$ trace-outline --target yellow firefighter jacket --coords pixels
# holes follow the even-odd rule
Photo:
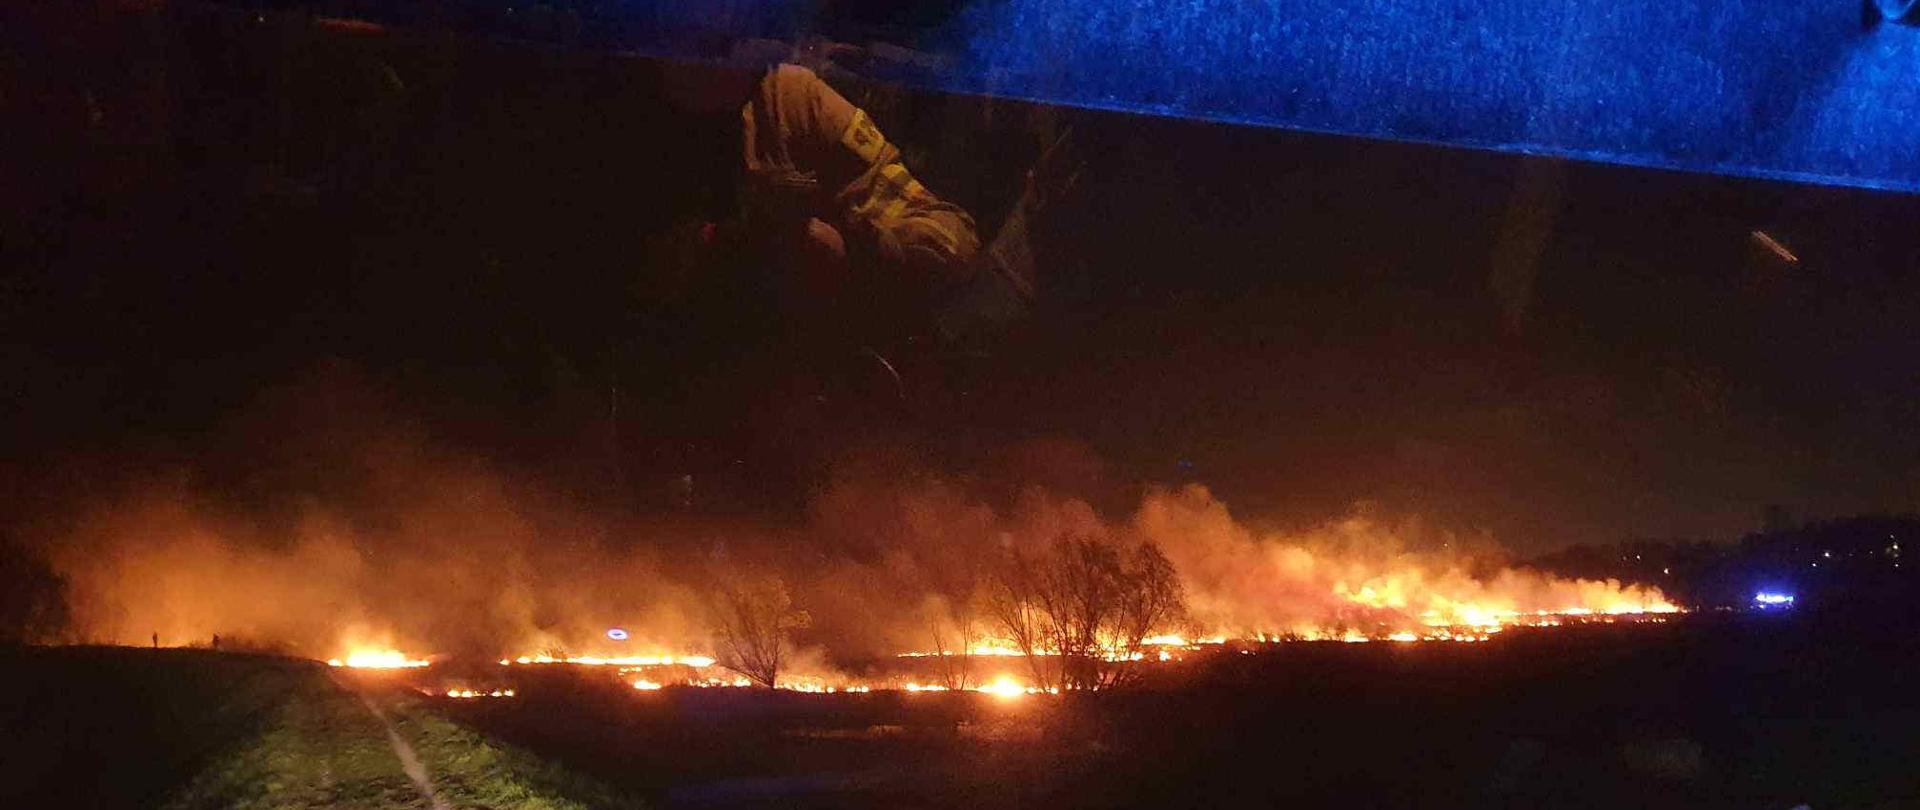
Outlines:
[[[748,220],[763,218],[792,223],[816,217],[840,230],[851,252],[875,256],[884,269],[905,273],[905,282],[936,287],[965,280],[980,246],[973,218],[962,209],[937,197],[915,179],[900,161],[900,154],[866,115],[806,68],[782,64],[767,73],[742,111],[745,182],[743,205]]]

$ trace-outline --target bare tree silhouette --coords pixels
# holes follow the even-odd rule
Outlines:
[[[997,626],[1027,658],[1036,684],[1044,688],[1099,689],[1120,685],[1133,678],[1134,668],[1128,665],[1140,655],[1144,640],[1156,630],[1178,621],[1184,614],[1184,593],[1173,566],[1151,542],[1125,548],[1110,539],[1062,536],[1037,553],[1010,549],[992,579],[986,609]]]
[[[789,633],[807,626],[809,618],[805,612],[794,607],[784,582],[774,575],[742,575],[723,580],[716,589],[712,604],[713,626],[717,650],[717,663],[769,688],[776,686],[780,670],[790,657]]]

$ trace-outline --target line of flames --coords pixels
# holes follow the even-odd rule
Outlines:
[[[510,698],[516,696],[516,690],[509,688],[505,689],[479,690],[460,688],[445,690],[444,695],[449,698],[458,699],[493,698]],[[426,694],[437,694],[431,691],[422,690]]]
[[[1188,652],[1218,648],[1234,642],[1275,643],[1292,641],[1369,642],[1483,642],[1510,626],[1556,626],[1569,622],[1662,621],[1680,609],[1664,603],[1644,609],[1539,611],[1484,611],[1478,624],[1431,625],[1423,632],[1403,631],[1371,635],[1352,630],[1337,632],[1318,630],[1289,633],[1258,633],[1239,636],[1215,635],[1192,638],[1171,634],[1149,636],[1126,652],[1105,652],[1108,661],[1173,660]],[[502,667],[556,665],[611,667],[636,691],[651,692],[673,687],[710,688],[747,688],[753,684],[746,678],[714,670],[718,661],[710,655],[670,654],[619,656],[538,654],[498,659]],[[984,682],[967,686],[894,681],[882,686],[806,676],[785,677],[776,688],[800,693],[835,694],[892,691],[907,693],[973,692],[1008,700],[1035,694],[1058,694],[1059,689],[1035,687],[1003,672]],[[365,648],[326,662],[333,666],[376,670],[427,667],[433,660],[412,657],[391,648]],[[971,646],[963,653],[951,651],[911,651],[897,654],[902,658],[938,657],[963,655],[987,658],[1019,657],[1028,654],[1005,640],[988,640]],[[478,689],[458,687],[442,691],[422,690],[426,694],[462,699],[516,697],[516,691],[508,688]],[[678,666],[693,669],[697,677],[666,682],[649,677],[652,668]],[[1058,655],[1053,651],[1037,650],[1034,655]]]
[[[893,691],[910,693],[971,692],[1009,699],[1039,694],[1059,694],[1059,688],[1042,688],[1026,685],[1009,675],[1002,675],[987,683],[958,687],[945,685],[907,682],[895,687],[876,687],[869,685],[830,685],[809,679],[800,679],[780,684],[776,688],[785,691],[814,694],[861,694],[879,691]],[[420,689],[420,693],[432,696],[443,695],[449,699],[514,698],[518,693],[510,688],[483,689],[453,688],[444,690]],[[671,686],[698,688],[748,688],[752,683],[744,678],[728,679],[698,679],[677,683]],[[670,685],[645,679],[636,679],[629,683],[634,690],[646,692],[663,690]]]
[[[1262,632],[1230,636],[1222,634],[1191,639],[1171,634],[1149,636],[1124,651],[1119,644],[1103,645],[1105,659],[1111,661],[1137,661],[1149,658],[1148,649],[1163,662],[1171,657],[1169,650],[1194,650],[1226,644],[1231,640],[1265,643],[1290,641],[1391,642],[1479,642],[1510,627],[1541,627],[1562,625],[1569,620],[1605,622],[1627,617],[1637,621],[1657,621],[1681,609],[1662,603],[1647,607],[1597,609],[1575,608],[1557,611],[1475,611],[1470,621],[1442,623],[1439,611],[1428,611],[1423,619],[1429,622],[1423,632],[1404,630],[1383,634],[1369,634],[1353,629],[1333,631],[1312,628],[1294,632]],[[717,660],[710,655],[670,654],[615,656],[542,654],[498,659],[500,666],[565,664],[579,666],[647,667],[681,665],[702,669],[714,666]],[[432,658],[415,658],[392,648],[354,648],[343,657],[327,660],[330,666],[363,669],[393,669],[426,667],[432,663]],[[990,657],[1052,656],[1060,653],[1051,649],[1023,650],[1009,641],[989,639],[969,646],[966,650],[911,651],[895,654],[902,658],[963,656]]]

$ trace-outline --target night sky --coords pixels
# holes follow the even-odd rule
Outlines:
[[[1242,515],[1296,525],[1366,507],[1493,535],[1521,553],[1636,537],[1730,538],[1756,527],[1770,503],[1803,517],[1920,510],[1920,198],[1620,168],[1149,118],[922,96],[879,96],[873,113],[929,184],[995,222],[1036,143],[1031,121],[1071,124],[1085,177],[1048,229],[1043,304],[989,356],[910,370],[908,403],[875,402],[822,383],[839,363],[795,351],[758,302],[734,292],[669,306],[654,299],[648,237],[723,205],[726,152],[719,122],[668,114],[642,61],[496,44],[301,46],[306,72],[257,69],[280,58],[258,41],[202,20],[142,54],[169,69],[158,87],[125,79],[135,68],[21,70],[12,78],[29,97],[71,101],[6,110],[38,134],[0,163],[9,209],[4,244],[4,473],[14,522],[102,480],[184,468],[242,499],[264,452],[231,436],[297,401],[360,408],[603,508],[798,514],[829,468],[857,448],[903,448],[923,466],[960,474],[1017,474],[1121,509],[1140,483],[1204,482]],[[406,87],[385,125],[361,116],[386,81],[384,63]],[[1069,448],[1084,464],[1007,462],[1039,445]],[[1758,243],[1757,229],[1799,257],[1789,263]],[[87,94],[106,115],[88,124]],[[691,500],[672,481],[697,480]]]

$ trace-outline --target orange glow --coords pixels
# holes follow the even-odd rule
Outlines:
[[[712,657],[699,655],[673,655],[623,656],[575,656],[557,657],[545,654],[540,654],[499,660],[500,665],[569,664],[591,666],[609,666],[632,667],[682,665],[698,668],[710,667],[716,662]]]
[[[1026,655],[1023,651],[1009,643],[984,642],[970,646],[964,653],[949,651],[938,652],[922,651],[899,653],[897,657],[931,657],[964,655],[977,656],[989,656],[1016,657]],[[1038,652],[1043,655],[1051,653],[1045,652]]]
[[[899,685],[898,690],[910,693],[932,693],[956,691],[965,691],[986,694],[1005,699],[1015,698],[1035,694],[1059,694],[1059,689],[1044,689],[1026,685],[1008,675],[1001,674],[993,681],[983,685],[970,686],[959,689],[941,684],[926,684],[910,682]],[[870,691],[862,688],[857,691]]]
[[[517,693],[512,689],[495,689],[490,691],[467,689],[450,689],[445,692],[446,697],[458,699],[493,698],[513,697]]]
[[[1028,689],[1006,675],[1002,675],[989,685],[981,687],[979,691],[1004,699],[1019,698],[1028,694]]]
[[[361,648],[350,651],[344,658],[334,658],[327,661],[330,666],[363,669],[395,669],[425,667],[432,663],[428,660],[410,658],[398,650]]]

